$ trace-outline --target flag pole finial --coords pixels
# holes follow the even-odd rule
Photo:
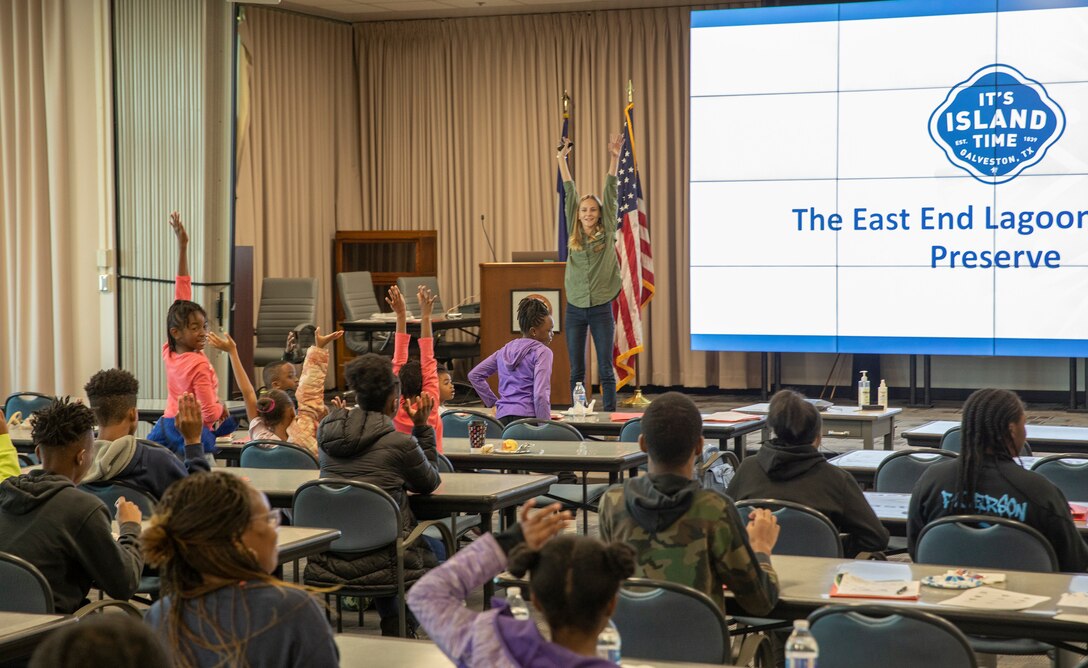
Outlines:
[[[631,80],[629,78],[627,85],[627,101],[629,104],[633,103],[633,85]]]
[[[570,97],[567,90],[565,88],[561,97],[563,109],[563,114],[564,118],[569,117],[569,109]]]

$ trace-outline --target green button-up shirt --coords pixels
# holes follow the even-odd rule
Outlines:
[[[602,232],[587,242],[581,250],[568,249],[565,276],[566,299],[569,304],[581,308],[588,308],[611,302],[619,293],[621,285],[618,263],[614,247],[617,228],[617,176],[607,175],[603,191],[601,219]],[[565,181],[564,186],[568,235],[573,236],[576,226],[582,224],[577,220],[579,197],[574,181]]]

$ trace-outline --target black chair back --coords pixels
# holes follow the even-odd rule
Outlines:
[[[706,594],[681,584],[640,578],[630,578],[622,584],[612,619],[621,637],[624,655],[652,661],[656,660],[691,663],[718,664],[726,663],[730,657],[730,638],[727,621],[721,610]]]
[[[4,552],[0,552],[0,591],[4,592],[0,598],[0,611],[8,612],[38,614],[54,614],[54,600],[50,585],[39,569],[20,557]]]
[[[917,539],[915,562],[930,564],[943,564],[961,567],[1009,569],[1036,572],[1058,572],[1059,564],[1055,551],[1049,542],[1039,531],[1028,525],[1012,519],[986,515],[955,515],[937,519],[924,526]]]
[[[913,449],[894,452],[882,461],[875,472],[874,481],[874,491],[892,493],[911,493],[917,480],[922,476],[929,467],[938,463],[959,456],[954,452],[943,449]]]
[[[966,637],[953,625],[940,617],[918,610],[875,605],[853,605],[849,606],[827,606],[812,613],[809,617],[811,631],[819,647],[819,664],[821,668],[849,668],[877,663],[883,668],[915,668],[919,666],[940,666],[944,668],[977,668],[976,657]]]

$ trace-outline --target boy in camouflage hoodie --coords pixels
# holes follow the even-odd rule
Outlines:
[[[778,599],[777,577],[769,558],[780,529],[769,510],[753,510],[746,530],[733,501],[717,491],[704,489],[692,478],[695,459],[703,447],[702,418],[694,403],[681,393],[669,392],[656,399],[643,415],[640,448],[649,454],[649,473],[608,489],[600,503],[600,531],[602,540],[626,542],[637,550],[639,576],[687,585],[708,595],[724,610],[723,585],[727,586],[747,613],[758,617],[768,614]]]

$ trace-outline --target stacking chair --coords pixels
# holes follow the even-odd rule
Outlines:
[[[624,442],[637,442],[642,432],[641,417],[628,420],[624,423],[617,441]]]
[[[54,600],[50,585],[38,568],[20,557],[4,552],[0,552],[0,591],[4,592],[0,599],[0,611],[17,613],[48,614],[54,613]]]
[[[56,397],[36,392],[16,392],[7,397],[4,404],[3,411],[6,418],[10,419],[16,412],[21,413],[21,416],[24,421],[30,417],[33,413],[48,406]]]
[[[597,502],[610,485],[606,484],[588,485],[585,472],[581,472],[581,485],[559,483],[551,486],[547,494],[537,498],[537,506],[541,507],[559,501],[566,508],[582,510],[583,518],[583,534],[588,534],[588,511],[598,512]],[[571,425],[556,421],[533,418],[526,418],[510,422],[503,431],[502,437],[523,441],[541,440],[564,441],[584,441],[581,433]]]
[[[911,493],[917,481],[930,466],[957,457],[956,453],[946,449],[914,449],[895,452],[883,460],[876,470],[874,478],[874,491],[892,493]]]
[[[955,515],[937,519],[924,526],[917,539],[915,562],[929,564],[945,564],[958,567],[1039,572],[1058,572],[1059,564],[1055,551],[1047,539],[1034,528],[1012,519],[986,515]],[[1028,638],[1016,639],[995,639],[973,636],[968,639],[975,652],[993,654],[1033,655],[1046,653],[1054,649],[1052,645]]]
[[[297,445],[281,441],[269,439],[258,439],[248,443],[243,447],[240,457],[240,466],[250,468],[279,469],[295,469],[316,470],[320,468],[317,459],[307,450]]]
[[[363,320],[381,312],[381,306],[377,298],[369,270],[356,272],[344,272],[336,275],[337,289],[346,320]],[[370,339],[374,334],[362,332],[346,332],[343,339],[348,349],[357,354],[363,354],[371,351],[381,353],[391,349],[388,344],[390,337],[387,333],[379,343],[372,343]]]
[[[464,514],[457,514],[437,516],[426,515],[422,513],[416,513],[417,519],[430,520],[435,520],[444,524],[448,528],[455,538],[459,540],[472,528],[480,525],[482,520],[479,514],[468,515]],[[439,473],[455,472],[455,468],[447,457],[441,453],[437,453],[438,462],[437,462]],[[441,535],[437,528],[432,527],[423,532],[430,537],[441,541]]]
[[[842,558],[843,554],[839,531],[827,516],[812,508],[798,503],[775,499],[746,499],[735,504],[743,522],[747,527],[749,511],[754,508],[764,508],[772,511],[782,531],[774,549],[774,554],[832,558]],[[736,621],[747,626],[746,633],[792,627],[791,621],[757,617],[735,616]]]
[[[317,281],[313,278],[265,278],[262,282],[261,298],[257,316],[256,342],[253,364],[259,367],[281,359],[288,333],[304,327],[312,327],[316,321]]]
[[[441,417],[444,437],[461,438],[468,438],[468,424],[473,421],[480,420],[486,423],[486,437],[492,439],[502,439],[504,428],[501,422],[484,413],[459,409],[444,412]]]
[[[949,622],[935,615],[918,610],[874,605],[843,606],[838,605],[821,608],[809,616],[811,631],[819,647],[819,664],[821,668],[850,668],[877,663],[883,668],[915,668],[919,666],[940,666],[944,668],[973,668],[977,666],[976,658],[964,634]]]
[[[843,558],[842,547],[838,529],[823,513],[802,504],[776,499],[748,499],[736,502],[737,509],[746,527],[750,510],[754,508],[766,508],[773,512],[782,530],[774,549],[775,554],[835,558]]]
[[[455,540],[446,527],[439,522],[429,521],[420,522],[407,537],[401,538],[401,511],[396,502],[388,493],[373,484],[352,480],[323,478],[303,484],[295,493],[292,506],[296,525],[339,529],[342,536],[330,545],[330,552],[347,559],[377,550],[387,550],[395,554],[396,576],[394,585],[356,586],[344,586],[327,595],[335,596],[337,604],[337,632],[342,632],[342,596],[372,597],[383,596],[397,596],[399,608],[399,636],[406,636],[406,619],[405,596],[408,585],[405,581],[404,560],[406,547],[417,541],[429,527],[437,527],[450,555],[455,551]],[[318,581],[304,577],[304,583],[309,586],[326,587],[335,586],[340,583]],[[360,624],[362,616],[362,606],[360,606]]]
[[[612,620],[622,638],[624,655],[643,660],[709,664],[733,663],[739,665],[747,665],[760,649],[766,658],[770,648],[764,636],[751,635],[742,645],[738,656],[732,657],[729,628],[725,616],[715,603],[704,593],[682,584],[639,578],[631,578],[622,583]]]
[[[950,429],[942,436],[939,449],[946,450],[960,455],[962,448],[962,429],[959,425]]]
[[[139,489],[114,481],[84,483],[78,487],[82,490],[88,492],[103,501],[112,519],[116,519],[116,502],[122,497],[138,506],[144,519],[150,518],[154,513],[154,507],[157,501],[150,495]]]
[[[1063,492],[1067,499],[1073,501],[1088,501],[1088,455],[1055,454],[1041,458],[1034,463],[1030,469],[1046,478]]]

